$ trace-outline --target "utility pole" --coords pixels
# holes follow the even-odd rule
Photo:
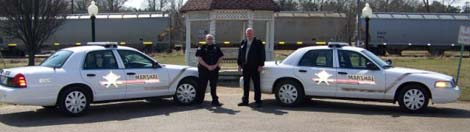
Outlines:
[[[360,6],[360,0],[357,0],[356,3],[357,8],[356,9],[356,44],[354,45],[358,46],[360,41],[360,11],[361,13]]]
[[[74,0],[71,0],[71,14],[74,14]]]

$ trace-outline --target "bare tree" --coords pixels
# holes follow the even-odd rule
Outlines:
[[[465,4],[463,8],[463,13],[470,13],[470,2],[465,2]]]
[[[74,7],[75,5],[75,10],[81,12],[85,12],[87,11],[87,7],[89,6],[91,0],[75,0],[75,2]]]
[[[62,25],[65,17],[65,13],[67,9],[68,2],[64,0],[0,0],[0,15],[6,19],[1,21],[0,22],[0,30],[7,35],[13,37],[22,41],[25,45],[27,54],[29,55],[28,60],[28,65],[35,65],[35,55],[39,50],[44,42],[44,41],[48,39],[50,35],[54,33],[58,27]]]
[[[298,4],[296,0],[277,0],[274,2],[278,3],[278,4],[280,8],[280,10],[285,11],[294,11],[298,10]]]
[[[167,6],[169,4],[170,0],[146,0],[147,2],[147,10],[150,11],[163,11],[165,6]],[[176,1],[173,1],[175,0],[171,1],[173,3]]]
[[[123,5],[127,0],[106,0],[102,1],[104,3],[102,4],[105,9],[105,11],[113,12],[117,12],[121,9]]]
[[[429,0],[423,0],[423,3],[425,7],[426,11],[427,12],[431,12],[430,8],[430,4]]]

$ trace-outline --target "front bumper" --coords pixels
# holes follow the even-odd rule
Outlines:
[[[461,95],[461,91],[459,87],[457,86],[453,88],[435,88],[433,91],[432,99],[433,103],[449,103],[456,102],[460,96]]]

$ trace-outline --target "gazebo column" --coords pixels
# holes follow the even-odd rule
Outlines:
[[[214,38],[213,42],[215,43],[217,38],[216,33],[216,15],[217,13],[213,11],[212,10],[209,14],[209,34],[211,34],[215,37]]]
[[[272,61],[274,57],[274,20],[269,20],[271,21],[266,21],[266,43],[265,47],[266,55],[266,60],[268,61]]]
[[[253,11],[249,11],[248,14],[248,28],[253,28],[254,14],[254,12]]]
[[[186,65],[190,65],[190,61],[191,61],[190,59],[191,55],[190,57],[191,43],[191,21],[190,23],[189,18],[187,18],[185,19],[186,31],[186,35],[185,50],[185,59]]]
[[[210,22],[209,33],[213,35],[214,36],[216,36],[216,20],[215,19],[211,19]]]

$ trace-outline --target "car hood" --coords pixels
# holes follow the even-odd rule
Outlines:
[[[426,76],[427,77],[432,77],[437,79],[448,80],[452,80],[453,78],[453,77],[448,75],[436,72],[423,70],[408,68],[397,67],[393,67],[386,70],[388,72],[392,72],[402,74],[421,74]]]

